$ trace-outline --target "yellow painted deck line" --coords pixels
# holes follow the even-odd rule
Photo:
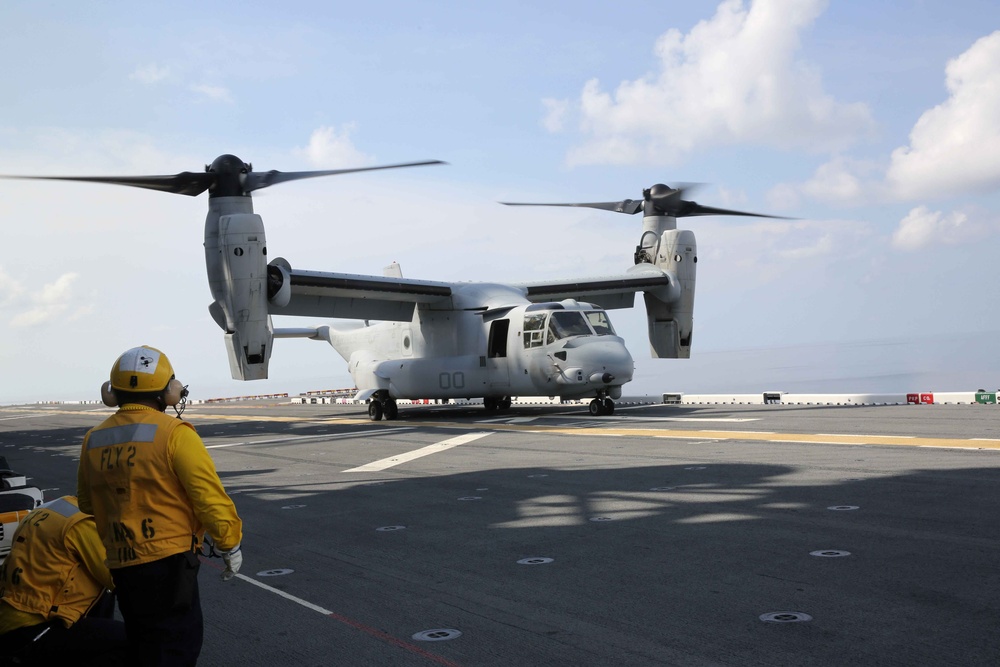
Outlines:
[[[597,426],[588,428],[511,424],[485,424],[481,422],[469,425],[453,423],[433,423],[423,422],[419,425],[446,428],[480,428],[484,430],[504,430],[526,432],[551,433],[567,435],[649,437],[656,438],[710,440],[741,440],[806,444],[882,445],[1000,450],[1000,439],[978,439],[938,438],[896,435],[876,436],[878,435],[772,433],[768,432],[661,429],[635,428],[606,428]]]
[[[185,413],[184,418],[190,420],[203,420],[281,422],[291,423],[302,422],[354,425],[359,424],[407,427],[421,427],[547,433],[567,435],[649,437],[654,438],[711,440],[736,440],[806,444],[872,445],[1000,450],[1000,439],[974,438],[942,438],[896,435],[874,435],[777,433],[750,431],[698,430],[604,427],[595,421],[593,427],[566,427],[531,424],[503,424],[478,422],[466,424],[454,422],[413,422],[402,420],[372,422],[366,418],[330,418],[318,419],[314,416],[282,416]],[[81,411],[61,410],[46,410],[38,415],[67,414],[80,415]],[[38,412],[38,408],[32,409],[4,408],[1,412]]]
[[[634,434],[652,437],[675,437],[723,440],[741,440],[811,444],[882,445],[960,448],[993,449],[1000,450],[1000,439],[978,440],[951,438],[937,438],[888,435],[884,436],[868,435],[853,435],[774,433],[742,432],[738,431],[673,431],[668,435],[649,429],[636,429]]]
[[[936,438],[901,435],[806,434],[747,431],[697,430],[604,427],[595,422],[595,426],[585,428],[573,427],[548,426],[533,424],[506,424],[478,422],[469,424],[450,422],[409,422],[405,420],[372,422],[365,418],[331,418],[324,423],[353,424],[378,424],[386,426],[407,426],[449,428],[548,433],[568,435],[649,437],[658,438],[714,440],[742,440],[807,444],[880,445],[912,446],[1000,450],[1000,439],[982,439]],[[189,415],[205,419],[293,422],[315,421],[315,418],[224,415]]]

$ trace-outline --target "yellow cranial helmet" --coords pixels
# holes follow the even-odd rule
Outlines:
[[[130,349],[123,353],[115,362],[110,373],[110,384],[113,389],[118,390],[138,393],[163,391],[167,387],[174,375],[173,367],[164,353],[147,345]]]

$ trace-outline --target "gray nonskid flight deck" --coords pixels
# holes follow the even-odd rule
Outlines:
[[[245,560],[240,579],[222,583],[212,559],[200,577],[207,632],[201,661],[269,665],[590,665],[995,664],[1000,657],[996,517],[1000,508],[1000,410],[989,406],[649,406],[594,420],[583,408],[533,407],[487,417],[481,409],[406,408],[397,422],[369,422],[363,406],[197,405],[186,414],[197,425],[245,522]],[[81,406],[0,408],[0,453],[51,497],[73,491],[81,435],[108,412]]]

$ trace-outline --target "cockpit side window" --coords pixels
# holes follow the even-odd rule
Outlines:
[[[605,311],[590,311],[586,313],[587,319],[597,335],[615,335],[615,332]]]
[[[541,347],[543,342],[545,320],[547,313],[544,312],[540,313],[525,314],[523,330],[524,348]]]
[[[592,332],[582,314],[578,311],[558,311],[552,313],[550,317],[546,342],[551,343],[557,340],[573,336],[584,335],[592,335]]]

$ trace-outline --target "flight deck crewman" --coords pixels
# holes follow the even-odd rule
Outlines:
[[[127,634],[131,661],[137,665],[194,665],[200,652],[203,635],[203,623],[197,579],[201,541],[207,531],[226,564],[225,580],[237,572],[241,564],[242,523],[217,474],[213,462],[195,428],[179,418],[188,392],[176,379],[167,356],[154,348],[145,346],[129,349],[114,362],[109,380],[102,388],[102,398],[107,405],[121,408],[84,437],[78,472],[79,508],[93,513],[107,556]],[[176,406],[177,418],[164,414],[166,406]]]
[[[114,601],[108,590],[113,586],[111,575],[105,564],[105,552],[92,517],[82,512],[74,496],[63,496],[42,505],[31,512],[20,522],[13,536],[11,550],[0,570],[0,654],[21,664],[46,666],[71,662],[75,665],[99,664],[106,665],[124,664],[126,642],[124,624],[113,619]]]

